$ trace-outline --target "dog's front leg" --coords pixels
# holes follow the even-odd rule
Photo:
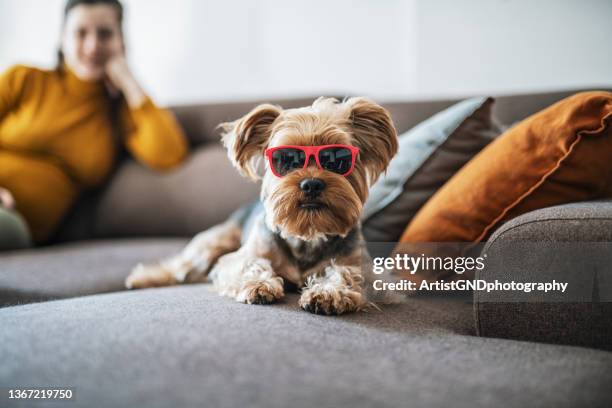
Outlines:
[[[332,261],[331,265],[327,266],[322,273],[312,275],[308,277],[299,300],[300,307],[307,311],[318,314],[335,315],[362,310],[368,303],[365,298],[362,287],[363,279],[360,268],[355,266],[340,265],[336,264]]]
[[[210,276],[213,282],[216,291],[221,295],[232,297],[237,301],[249,304],[267,304],[272,303],[284,297],[283,279],[275,273],[270,260],[263,257],[248,255],[244,249],[221,257],[211,272]]]

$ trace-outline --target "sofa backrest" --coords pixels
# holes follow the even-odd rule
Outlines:
[[[65,222],[55,241],[108,237],[135,236],[190,236],[221,221],[242,204],[257,198],[259,186],[239,176],[230,164],[219,142],[219,133],[216,128],[219,123],[234,120],[244,115],[259,103],[267,102],[290,108],[310,105],[315,97],[295,99],[188,105],[171,108],[186,132],[192,146],[192,153],[186,164],[168,173],[156,173],[142,167],[130,159],[123,162],[110,182],[103,190],[84,199],[77,205]],[[496,97],[495,113],[502,124],[510,125],[580,90],[568,90],[556,92],[526,94]],[[395,101],[382,104],[389,110],[399,133],[404,132],[427,118],[464,98],[455,99]]]
[[[294,99],[256,100],[244,102],[199,104],[171,107],[193,144],[199,144],[209,142],[217,143],[219,139],[219,134],[216,128],[220,123],[234,120],[241,117],[257,105],[261,103],[273,103],[287,109],[310,105],[317,96]],[[502,124],[510,124],[519,121],[536,112],[568,96],[581,91],[581,89],[553,92],[530,93],[496,97],[495,114]],[[390,112],[398,131],[404,132],[436,113],[470,96],[459,98],[420,100],[412,100],[381,102]],[[342,99],[342,95],[335,98]]]

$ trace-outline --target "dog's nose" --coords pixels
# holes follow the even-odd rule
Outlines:
[[[300,189],[305,193],[307,197],[311,198],[315,198],[321,194],[324,189],[326,185],[324,181],[320,179],[316,178],[309,178],[301,181],[300,184]]]

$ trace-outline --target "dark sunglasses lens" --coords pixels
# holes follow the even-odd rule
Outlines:
[[[341,147],[331,147],[323,149],[319,153],[319,161],[323,169],[340,174],[344,174],[349,171],[352,165],[352,153],[349,149]]]
[[[286,148],[275,150],[272,154],[272,164],[274,169],[278,175],[283,176],[295,169],[304,167],[305,159],[305,153],[298,149]]]

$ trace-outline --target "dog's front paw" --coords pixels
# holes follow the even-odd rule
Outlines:
[[[135,289],[173,285],[177,283],[177,279],[171,271],[161,265],[148,265],[138,264],[131,272],[124,282],[127,289]]]
[[[264,280],[248,281],[244,282],[236,297],[237,301],[249,304],[269,304],[281,299],[284,295],[282,280],[279,283],[280,278],[276,277],[271,280]]]
[[[358,311],[364,308],[367,302],[361,292],[345,288],[336,288],[321,284],[317,284],[304,290],[299,300],[299,304],[301,308],[311,313],[329,315],[338,315],[346,313]]]
[[[261,259],[256,259],[249,262],[245,265],[241,280],[235,298],[237,301],[249,304],[270,304],[282,298],[284,294],[283,280],[274,273],[269,261]]]

